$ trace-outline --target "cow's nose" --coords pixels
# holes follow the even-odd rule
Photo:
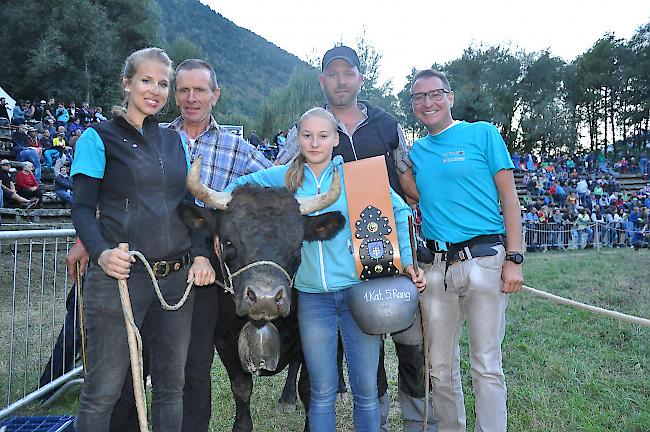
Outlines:
[[[275,287],[263,289],[252,286],[246,286],[244,293],[244,299],[249,305],[251,315],[262,316],[267,319],[277,318],[279,316],[286,316],[286,309],[288,309],[288,299],[286,287],[282,285]]]

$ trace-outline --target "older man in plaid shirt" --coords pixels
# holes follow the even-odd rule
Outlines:
[[[201,182],[216,191],[221,191],[235,178],[272,166],[271,162],[244,139],[219,126],[211,113],[220,96],[220,92],[214,70],[208,63],[201,60],[190,59],[180,63],[176,70],[175,101],[182,115],[166,126],[179,132],[188,145],[191,161],[202,155]],[[192,334],[186,366],[186,381],[184,391],[183,431],[207,431],[211,415],[211,391],[210,372],[214,355],[215,340],[214,335],[217,323],[217,285],[196,289],[196,296],[192,327]],[[215,262],[216,256],[211,260],[215,267]]]

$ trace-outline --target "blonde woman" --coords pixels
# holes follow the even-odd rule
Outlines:
[[[114,120],[96,124],[85,131],[77,141],[71,173],[74,179],[73,223],[91,259],[85,281],[84,304],[87,339],[87,370],[78,411],[77,430],[81,432],[108,431],[113,407],[120,396],[129,365],[127,337],[118,289],[118,280],[128,279],[134,318],[148,349],[153,390],[152,423],[154,431],[180,431],[182,422],[182,400],[185,364],[189,340],[194,298],[192,291],[184,305],[175,311],[163,311],[143,265],[116,247],[121,242],[129,243],[130,249],[142,252],[152,264],[165,261],[169,266],[161,266],[157,274],[162,294],[168,303],[176,303],[182,297],[189,279],[197,286],[214,282],[214,272],[206,257],[205,242],[192,238],[176,209],[187,196],[185,181],[188,169],[186,148],[177,132],[159,127],[155,115],[166,105],[172,74],[172,62],[164,51],[158,48],[147,48],[133,53],[125,61],[121,82],[125,93],[124,105],[113,109]],[[95,218],[96,208],[101,216]]]

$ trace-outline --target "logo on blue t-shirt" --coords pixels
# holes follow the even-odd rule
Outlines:
[[[446,152],[442,154],[442,159],[443,163],[458,162],[459,162],[465,161],[465,154],[463,150],[460,150],[456,151]]]

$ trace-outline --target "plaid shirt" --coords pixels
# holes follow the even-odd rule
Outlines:
[[[398,145],[394,152],[395,166],[398,174],[402,174],[413,166],[408,154],[408,150],[404,133],[402,128],[398,122],[396,132],[398,136]],[[283,147],[276,159],[276,164],[286,164],[291,161],[300,150],[299,144],[297,140],[297,127],[294,125],[289,131]],[[334,115],[339,131],[351,137],[359,126],[363,124],[368,118],[368,108],[362,103],[357,103],[363,114],[363,117],[355,129],[349,132],[344,123]],[[325,107],[331,112],[329,106]]]
[[[216,191],[220,192],[224,190],[229,183],[238,177],[267,168],[271,167],[272,163],[267,159],[253,146],[244,139],[224,129],[220,128],[213,116],[211,116],[209,127],[192,143],[182,129],[183,121],[182,117],[178,117],[172,122],[161,126],[176,130],[188,145],[190,161],[194,161],[198,155],[202,155],[202,164],[200,177],[203,184]]]

